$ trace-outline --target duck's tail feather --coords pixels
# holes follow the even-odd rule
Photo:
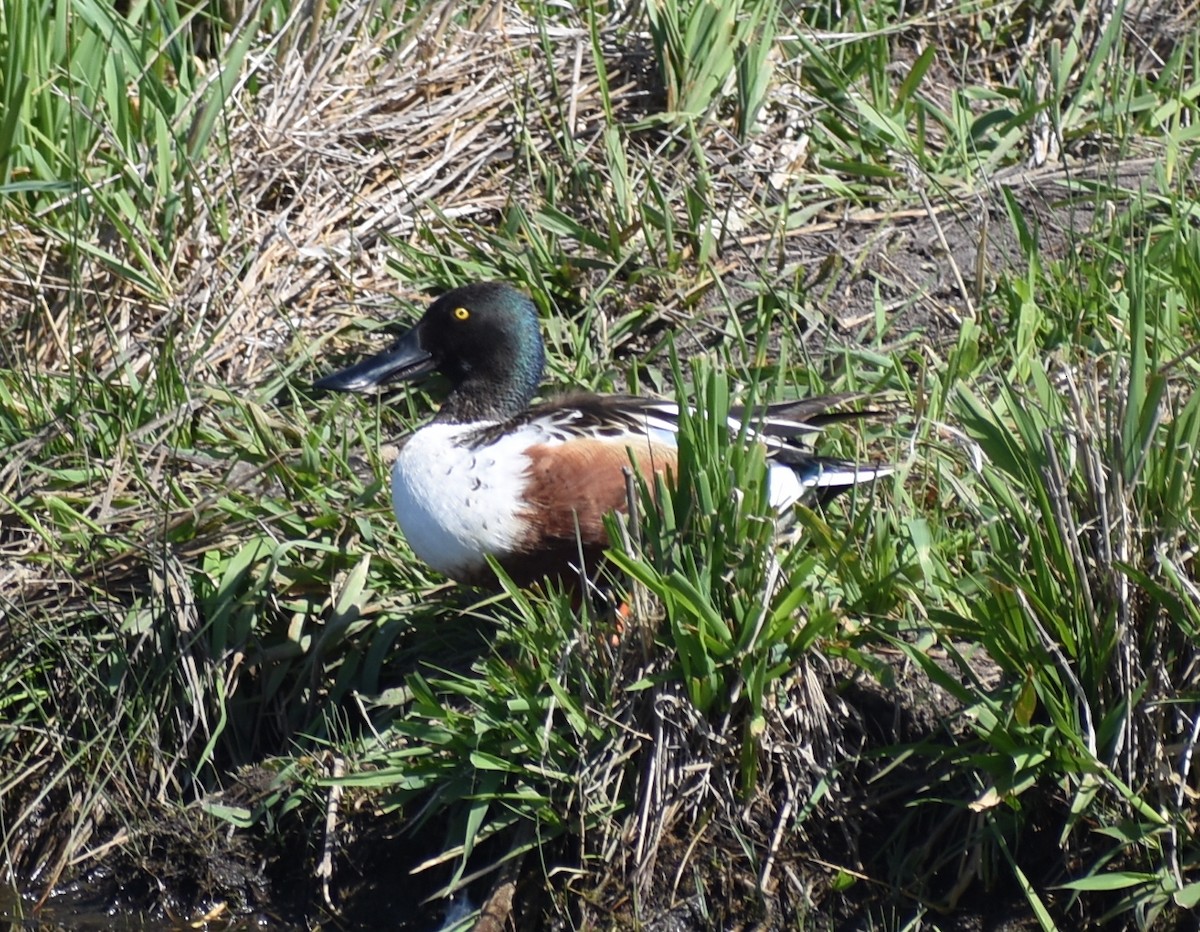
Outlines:
[[[877,463],[864,464],[846,460],[818,456],[797,450],[786,449],[777,452],[770,462],[770,502],[778,511],[783,512],[799,502],[813,502],[824,505],[841,493],[857,485],[868,483],[891,474],[894,470],[893,465]]]

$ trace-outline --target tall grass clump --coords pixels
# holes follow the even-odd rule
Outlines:
[[[743,0],[727,3],[710,0],[649,0],[644,7],[666,97],[663,118],[673,121],[702,119],[721,103],[731,82],[736,106],[736,124],[741,137],[748,135],[766,98],[772,72],[772,49],[780,20],[781,4],[772,0]]]
[[[623,625],[574,606],[566,594],[524,592],[508,586],[503,596],[471,608],[496,627],[475,661],[450,668],[429,657],[387,702],[373,705],[377,732],[353,754],[340,785],[372,790],[423,853],[414,868],[430,877],[431,902],[506,872],[549,871],[549,880],[570,890],[603,890],[615,876],[633,884],[634,904],[657,897],[655,865],[674,872],[707,871],[706,859],[660,848],[666,839],[680,836],[756,852],[738,871],[764,884],[771,873],[773,798],[763,787],[791,786],[794,802],[778,831],[795,831],[803,805],[829,771],[842,739],[816,652],[837,640],[842,619],[860,609],[860,594],[878,569],[866,564],[851,531],[837,530],[816,512],[804,512],[805,537],[778,557],[776,517],[767,504],[763,451],[729,433],[730,390],[727,378],[701,368],[688,380],[677,367],[680,385],[695,385],[698,408],[682,424],[678,483],[643,490],[644,513],[636,524],[612,521],[612,583],[618,602],[632,593]],[[865,520],[866,487],[853,511]]]
[[[984,547],[970,581],[979,594],[966,613],[939,612],[935,617],[953,643],[981,645],[1005,674],[999,688],[985,688],[958,647],[953,652],[960,676],[953,676],[923,653],[911,651],[932,679],[960,700],[978,741],[968,759],[980,782],[969,808],[978,814],[977,841],[1003,863],[1045,929],[1088,902],[1087,914],[1145,926],[1164,914],[1194,907],[1200,892],[1187,867],[1197,854],[1195,833],[1185,816],[1194,728],[1196,620],[1191,544],[1200,529],[1193,464],[1200,421],[1191,353],[1198,332],[1185,309],[1197,275],[1193,238],[1151,235],[1127,257],[1053,267],[1033,277],[1034,292],[1018,287],[1006,293],[1015,327],[1000,338],[1009,350],[1020,345],[1022,327],[1032,328],[1035,342],[1057,333],[1062,322],[1076,319],[1089,335],[1087,344],[1064,340],[1048,351],[999,355],[996,381],[982,388],[959,387],[957,408],[976,449],[977,479],[957,486],[980,531]],[[1055,834],[1063,856],[1028,846],[1034,826]],[[1074,284],[1053,288],[1058,276],[1069,274]]]
[[[37,230],[110,267],[154,296],[165,293],[162,267],[174,253],[175,236],[182,223],[203,204],[204,176],[196,173],[214,136],[221,131],[220,114],[237,84],[249,46],[257,34],[258,21],[253,15],[235,25],[215,20],[209,7],[169,2],[133,5],[125,14],[107,3],[5,3],[0,20],[0,106],[4,113],[4,146],[0,153],[0,200],[8,223],[34,218]],[[110,228],[121,248],[105,247],[82,231]],[[221,52],[206,63],[195,41],[202,31]]]

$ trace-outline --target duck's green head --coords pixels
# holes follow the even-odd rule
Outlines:
[[[314,388],[341,391],[366,391],[390,382],[414,379],[436,370],[450,379],[453,389],[439,415],[439,420],[461,422],[502,419],[524,411],[538,388],[544,368],[544,352],[535,305],[526,295],[505,283],[477,283],[454,289],[435,300],[415,326],[388,350],[349,368],[319,379]]]

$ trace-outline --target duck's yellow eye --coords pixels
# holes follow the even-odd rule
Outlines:
[[[456,319],[460,321],[466,321],[470,316],[470,311],[466,308],[461,306],[454,309],[453,314]]]

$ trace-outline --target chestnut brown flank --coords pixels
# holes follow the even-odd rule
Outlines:
[[[617,440],[581,439],[558,445],[536,445],[525,451],[530,463],[524,498],[527,506],[519,515],[531,529],[527,542],[502,563],[515,576],[549,572],[561,575],[569,571],[564,559],[577,563],[576,528],[589,563],[609,544],[602,519],[610,511],[626,511],[626,482],[624,469],[632,464],[648,479],[651,472],[665,474],[675,471],[677,449],[643,439],[634,444],[628,437]]]

